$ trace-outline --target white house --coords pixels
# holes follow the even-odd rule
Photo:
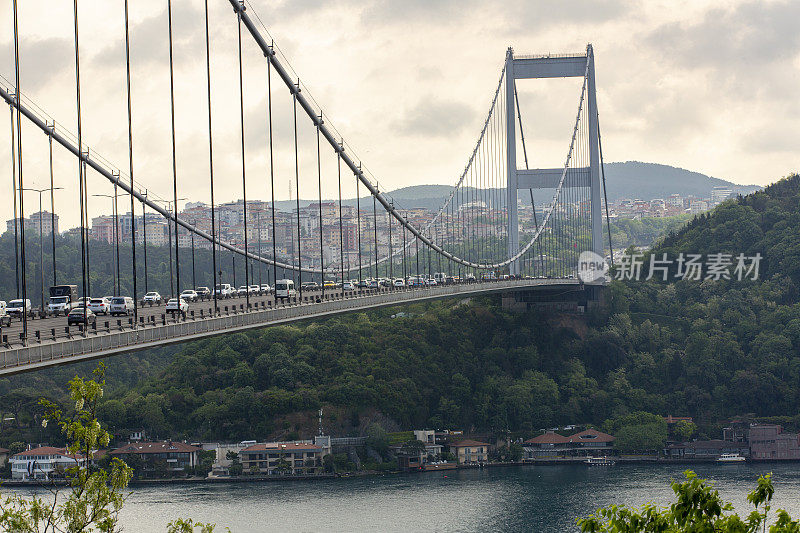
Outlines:
[[[59,448],[44,446],[15,454],[10,459],[12,475],[13,480],[49,480],[63,477],[66,470],[77,465],[84,466],[86,461],[82,455],[70,455],[65,448]]]

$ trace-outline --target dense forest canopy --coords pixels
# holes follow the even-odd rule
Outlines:
[[[495,298],[444,301],[342,316],[316,322],[269,328],[183,345],[175,357],[129,386],[117,387],[99,410],[102,420],[116,430],[142,427],[159,436],[230,440],[309,436],[316,430],[315,410],[325,408],[325,424],[344,433],[364,432],[367,418],[397,428],[431,427],[530,434],[558,424],[589,423],[619,431],[632,443],[647,441],[648,436],[665,432],[652,415],[686,415],[695,417],[702,435],[718,438],[718,427],[731,416],[751,413],[797,426],[800,401],[800,231],[800,176],[791,176],[757,193],[728,202],[667,235],[651,253],[760,253],[763,257],[758,281],[723,280],[615,281],[606,291],[607,306],[583,317],[505,312]],[[13,394],[21,377],[0,381],[0,394]],[[108,361],[110,369],[131,356],[121,356]]]

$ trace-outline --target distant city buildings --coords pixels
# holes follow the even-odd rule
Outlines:
[[[55,228],[55,233],[59,232],[58,228],[59,218],[57,214],[54,215],[46,211],[32,213],[28,218],[21,219],[17,219],[17,231],[24,226],[25,232],[33,232],[38,236],[39,232],[40,220],[41,222],[42,234],[49,235],[53,232],[53,228]],[[15,221],[13,218],[7,221],[7,231],[13,233],[15,229]]]
[[[364,265],[373,264],[376,251],[380,258],[401,250],[405,239],[411,256],[416,252],[413,236],[381,208],[373,212],[372,202],[361,202],[360,209],[354,205],[340,205],[335,201],[313,202],[287,210],[274,209],[270,203],[259,200],[248,200],[247,205],[242,199],[217,205],[213,216],[216,227],[212,228],[211,206],[202,202],[189,202],[178,215],[179,221],[241,249],[247,247],[251,253],[270,257],[274,254],[279,261],[293,263],[299,260],[307,266],[317,269],[322,261],[328,268],[351,267],[359,261],[359,244]],[[475,237],[502,239],[507,235],[505,206],[476,199],[440,213],[436,209],[414,208],[402,210],[403,216],[437,243],[453,249]],[[104,214],[92,218],[89,239],[107,244],[130,243],[135,228],[137,244],[152,246],[176,245],[181,248],[211,249],[211,241],[169,222],[160,213],[151,210],[144,212],[118,214],[115,232],[115,216]],[[676,193],[664,198],[645,199],[623,199],[608,204],[611,219],[636,219],[701,213],[731,197],[735,191],[726,185],[711,188],[708,197],[684,196]],[[532,234],[536,229],[536,216],[540,222],[552,206],[542,203],[536,205],[536,214],[530,203],[520,198],[518,209],[521,234]],[[591,210],[586,199],[571,201],[567,198],[556,206],[559,216],[586,218]],[[58,231],[58,217],[43,211],[41,218],[43,234]],[[25,230],[38,233],[40,221],[39,212],[23,220]],[[7,221],[7,231],[14,231],[14,220]],[[80,236],[80,231],[73,227],[66,234]]]

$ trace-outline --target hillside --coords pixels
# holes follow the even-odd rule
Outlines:
[[[676,193],[682,196],[694,195],[700,197],[709,197],[713,187],[720,186],[726,186],[732,188],[735,193],[744,195],[752,193],[760,187],[753,185],[738,185],[734,183],[695,172],[667,165],[634,161],[607,163],[605,167],[609,201],[615,201],[625,198],[639,198],[644,199],[663,198]]]
[[[702,434],[717,437],[720,425],[733,415],[771,417],[789,427],[800,426],[800,233],[800,176],[792,176],[743,199],[729,201],[667,236],[652,252],[658,254],[721,252],[764,256],[758,280],[615,281],[608,290],[608,309],[576,321],[574,317],[545,316],[535,312],[511,314],[500,309],[497,298],[437,302],[404,307],[405,316],[397,316],[398,309],[387,309],[244,333],[186,345],[159,371],[130,386],[116,385],[101,408],[104,421],[116,430],[144,427],[156,436],[227,440],[308,437],[316,432],[316,409],[325,409],[324,427],[335,434],[363,434],[375,422],[391,430],[424,426],[533,435],[541,427],[572,423],[617,424],[634,411],[694,416]],[[21,424],[32,426],[34,407],[20,413]],[[4,389],[12,394],[16,378],[11,378]]]
[[[623,198],[644,199],[663,198],[675,193],[685,196],[692,195],[703,198],[709,197],[713,186],[729,186],[735,193],[744,195],[752,193],[760,187],[753,185],[741,185],[695,172],[667,165],[634,161],[623,162],[607,163],[605,167],[609,201],[617,201]],[[386,193],[405,209],[424,208],[432,210],[441,206],[451,190],[451,185],[419,185],[400,188]],[[534,198],[537,203],[549,202],[552,198],[552,191],[534,191]],[[294,202],[282,201],[275,204],[281,209],[290,210],[295,207]],[[342,199],[345,205],[356,205],[355,198]],[[366,206],[371,207],[371,199],[364,197],[361,202],[370,202]],[[311,200],[301,200],[301,205],[307,205]]]

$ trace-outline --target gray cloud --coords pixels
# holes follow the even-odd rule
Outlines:
[[[466,127],[474,122],[475,113],[471,106],[463,103],[455,102],[441,101],[434,98],[425,98],[403,113],[402,117],[394,121],[394,126],[400,133],[411,136],[440,137],[454,137],[464,131]]]
[[[168,19],[166,6],[163,11],[136,24],[130,29],[131,57],[138,67],[150,65],[159,65],[168,60]],[[174,2],[172,10],[173,32],[173,51],[175,64],[180,64],[195,60],[190,53],[193,49],[192,43],[204,35],[203,13],[189,2]],[[116,67],[125,57],[124,32],[119,39],[91,56],[91,61],[99,68]]]
[[[662,25],[653,31],[648,38],[649,45],[660,50],[663,57],[684,68],[709,67],[720,69],[751,67],[790,59],[798,54],[800,43],[800,34],[797,30],[797,22],[800,18],[800,5],[796,2],[749,2],[741,5],[709,10],[699,22],[674,22]]]
[[[21,75],[23,93],[30,93],[36,91],[50,83],[73,64],[74,60],[72,42],[66,39],[58,38],[25,38],[20,45],[21,60]],[[14,53],[13,40],[0,45],[0,71],[9,81],[14,82]]]

